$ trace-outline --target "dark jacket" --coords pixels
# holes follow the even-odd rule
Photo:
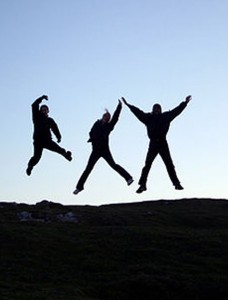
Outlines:
[[[134,106],[127,104],[130,109],[139,120],[143,123],[144,123],[147,128],[147,133],[149,138],[154,141],[155,140],[159,141],[160,140],[165,140],[171,121],[175,118],[184,110],[187,105],[186,101],[181,103],[181,104],[172,110],[162,113],[157,115],[152,113],[146,113]]]
[[[101,149],[100,148],[108,147],[109,145],[109,136],[110,132],[114,129],[114,127],[118,120],[121,110],[122,106],[119,103],[111,119],[108,123],[103,123],[102,120],[97,120],[92,127],[89,133],[90,137],[88,141],[92,143],[93,147]]]
[[[47,116],[45,116],[41,111],[40,113],[39,104],[43,101],[41,100],[43,99],[39,98],[32,103],[32,117],[34,125],[34,130],[33,137],[34,141],[41,142],[46,142],[52,140],[51,130],[55,135],[58,140],[62,139],[61,138],[61,135],[57,125],[53,119]]]

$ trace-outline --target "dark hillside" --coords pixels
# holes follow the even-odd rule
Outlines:
[[[173,200],[150,201],[138,203],[105,205],[97,207],[93,206],[65,206],[47,201],[43,201],[35,205],[31,205],[0,202],[0,300],[7,300],[145,300],[191,300],[228,300],[228,200],[198,199],[183,199]]]

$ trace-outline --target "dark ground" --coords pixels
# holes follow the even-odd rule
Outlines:
[[[53,202],[45,201],[32,205],[0,202],[0,300],[7,300],[152,300],[211,300],[228,300],[228,201],[221,199],[184,199],[174,200],[149,201],[138,203],[105,205],[97,207],[93,206],[64,206]],[[57,215],[71,212],[75,214],[78,222],[64,222],[57,219]],[[25,221],[20,221],[17,214],[24,211],[32,213],[32,219]]]

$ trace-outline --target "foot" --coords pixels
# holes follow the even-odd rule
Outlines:
[[[137,193],[141,193],[147,190],[146,186],[143,186],[141,185],[136,192]]]
[[[74,195],[76,195],[84,189],[80,189],[76,188],[73,192]]]
[[[181,185],[180,183],[179,183],[175,185],[175,189],[178,190],[183,190],[184,189]]]
[[[28,166],[26,170],[27,175],[30,176],[33,168],[32,166]]]
[[[130,185],[132,184],[134,180],[132,179],[134,178],[131,178],[127,180],[127,184]]]
[[[65,157],[68,161],[71,161],[72,159],[72,153],[69,151],[67,151]]]

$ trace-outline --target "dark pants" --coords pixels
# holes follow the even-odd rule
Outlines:
[[[66,150],[65,149],[60,147],[58,144],[51,140],[50,141],[40,142],[34,141],[34,153],[30,160],[29,159],[28,165],[29,167],[33,167],[38,163],[41,158],[44,147],[45,148],[49,150],[60,154],[64,156],[65,158],[66,154]]]
[[[146,186],[147,178],[152,164],[155,158],[158,154],[160,155],[165,165],[170,178],[174,186],[180,183],[179,179],[177,177],[174,164],[173,163],[170,153],[167,141],[165,140],[161,140],[163,141],[151,141],[149,147],[146,158],[145,165],[142,170],[141,176],[139,180],[139,185]]]
[[[80,190],[83,190],[84,188],[84,184],[91,172],[96,163],[101,157],[105,159],[106,161],[110,166],[112,168],[117,172],[127,181],[133,177],[123,168],[120,165],[116,164],[108,147],[104,147],[106,148],[99,149],[93,148],[92,152],[89,158],[86,168],[82,174],[77,184],[76,188]]]

